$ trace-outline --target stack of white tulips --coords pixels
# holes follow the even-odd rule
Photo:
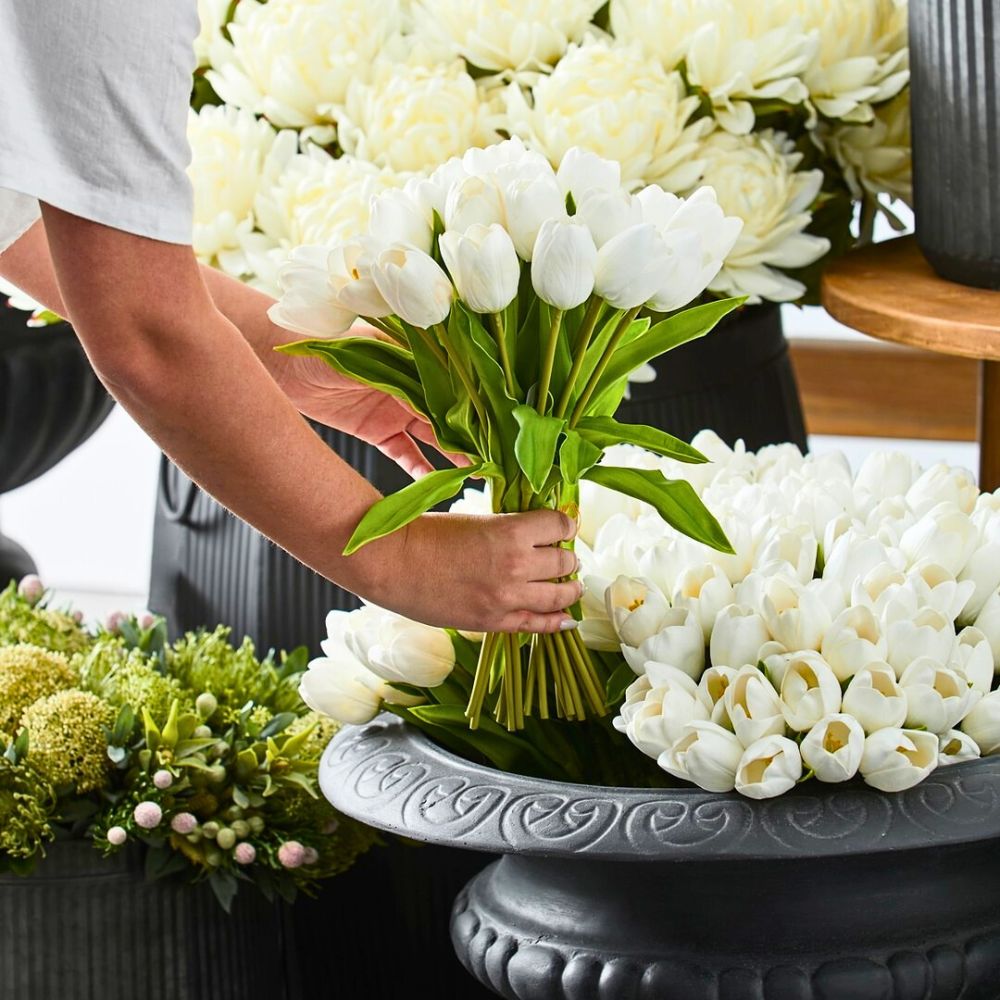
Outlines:
[[[919,783],[936,768],[1000,751],[1000,691],[994,690],[1000,650],[1000,495],[979,494],[969,472],[939,464],[923,471],[904,454],[874,453],[854,477],[841,455],[803,458],[794,446],[769,447],[756,454],[730,450],[712,434],[701,434],[694,443],[716,461],[690,471],[704,500],[726,528],[737,554],[724,557],[677,535],[656,516],[585,483],[583,503],[592,547],[581,554],[588,587],[586,637],[593,647],[620,650],[637,677],[628,688],[614,725],[669,773],[717,793],[734,790],[753,798],[777,797],[808,777],[832,783],[859,777],[882,791],[900,791]],[[661,460],[636,450],[631,459],[644,465]]]

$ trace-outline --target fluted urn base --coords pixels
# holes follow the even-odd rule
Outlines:
[[[576,861],[570,858],[504,857],[472,881],[455,902],[451,930],[457,954],[472,976],[510,1000],[835,1000],[996,1000],[1000,995],[1000,851],[980,846],[844,859],[650,863]]]

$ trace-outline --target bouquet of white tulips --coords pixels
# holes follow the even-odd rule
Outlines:
[[[313,707],[346,722],[363,723],[385,708],[396,712],[452,749],[486,759],[498,768],[597,784],[655,785],[682,779],[710,791],[763,799],[786,793],[803,781],[861,781],[883,792],[899,792],[916,785],[935,770],[1000,752],[1000,493],[980,494],[969,472],[941,464],[923,470],[903,453],[876,453],[854,475],[840,454],[804,457],[790,444],[747,453],[704,431],[693,442],[710,462],[691,466],[628,445],[609,448],[603,462],[686,479],[726,530],[733,549],[727,554],[680,533],[653,508],[589,478],[581,483],[580,571],[587,584],[579,635],[606,676],[606,703],[614,718],[575,726],[534,722],[523,735],[490,728],[482,740],[447,725],[456,701],[471,683],[475,644],[373,608],[331,614],[324,658],[312,661],[301,694]],[[459,506],[469,512],[486,509],[486,496],[469,490]]]
[[[631,195],[621,187],[618,164],[580,150],[569,150],[558,171],[516,139],[465,156],[374,200],[368,234],[338,246],[299,248],[281,272],[282,298],[270,311],[275,323],[315,338],[288,345],[286,353],[317,356],[351,379],[394,395],[431,423],[442,450],[465,457],[468,464],[430,474],[372,506],[351,537],[346,554],[399,528],[460,491],[471,476],[488,482],[494,513],[575,507],[579,481],[587,479],[650,505],[679,532],[722,551],[730,551],[726,536],[688,482],[648,470],[601,464],[606,446],[627,441],[681,462],[704,462],[697,449],[656,428],[620,424],[613,418],[631,372],[651,359],[708,331],[742,300],[729,299],[681,311],[714,277],[741,230],[739,221],[724,216],[711,189],[700,189],[685,200],[652,186]],[[488,635],[483,642],[466,713],[474,729],[494,689],[493,717],[509,730],[521,729],[531,712],[577,720],[606,712],[605,679],[575,631],[545,636]],[[382,339],[349,335],[358,317],[382,331]]]

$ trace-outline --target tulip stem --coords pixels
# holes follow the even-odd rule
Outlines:
[[[501,314],[490,314],[489,319],[498,347],[506,384],[507,392],[512,399],[518,399],[518,394],[512,366],[505,338],[503,319]]]
[[[420,337],[424,342],[428,349],[443,368],[447,370],[449,366],[448,357],[434,338],[428,331],[418,328],[418,333]]]
[[[433,329],[440,339],[449,358],[465,388],[477,412],[484,434],[488,428],[487,410],[471,376],[465,367],[461,358],[450,349],[448,334],[443,324],[436,324]]]
[[[536,408],[540,415],[544,415],[547,408],[548,397],[563,315],[563,310],[555,309],[552,314],[548,340],[539,381]]]
[[[393,328],[387,323],[379,319],[367,317],[361,317],[369,324],[385,334],[397,345],[405,348],[409,348],[409,344],[403,333]]]
[[[593,333],[601,314],[604,304],[600,298],[593,296],[590,301],[579,331],[576,344],[573,349],[574,356],[572,366],[555,411],[557,417],[564,417],[568,408],[573,388],[579,377]]]
[[[469,727],[475,731],[478,727],[484,701],[488,691],[497,642],[502,638],[498,633],[489,633],[484,639],[477,666],[472,690],[465,714],[469,721]]]
[[[641,307],[635,307],[625,313],[614,332],[600,360],[591,375],[575,406],[569,422],[569,427],[574,427],[581,418],[610,362],[617,348],[640,311]]]

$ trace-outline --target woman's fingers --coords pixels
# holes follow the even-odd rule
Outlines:
[[[563,577],[571,576],[579,570],[579,559],[573,551],[558,547],[547,546],[536,548],[531,556],[532,570],[530,574],[530,582],[550,581]]]
[[[385,439],[376,445],[379,451],[395,462],[415,480],[433,471],[433,467],[410,436],[404,432],[400,432]]]

